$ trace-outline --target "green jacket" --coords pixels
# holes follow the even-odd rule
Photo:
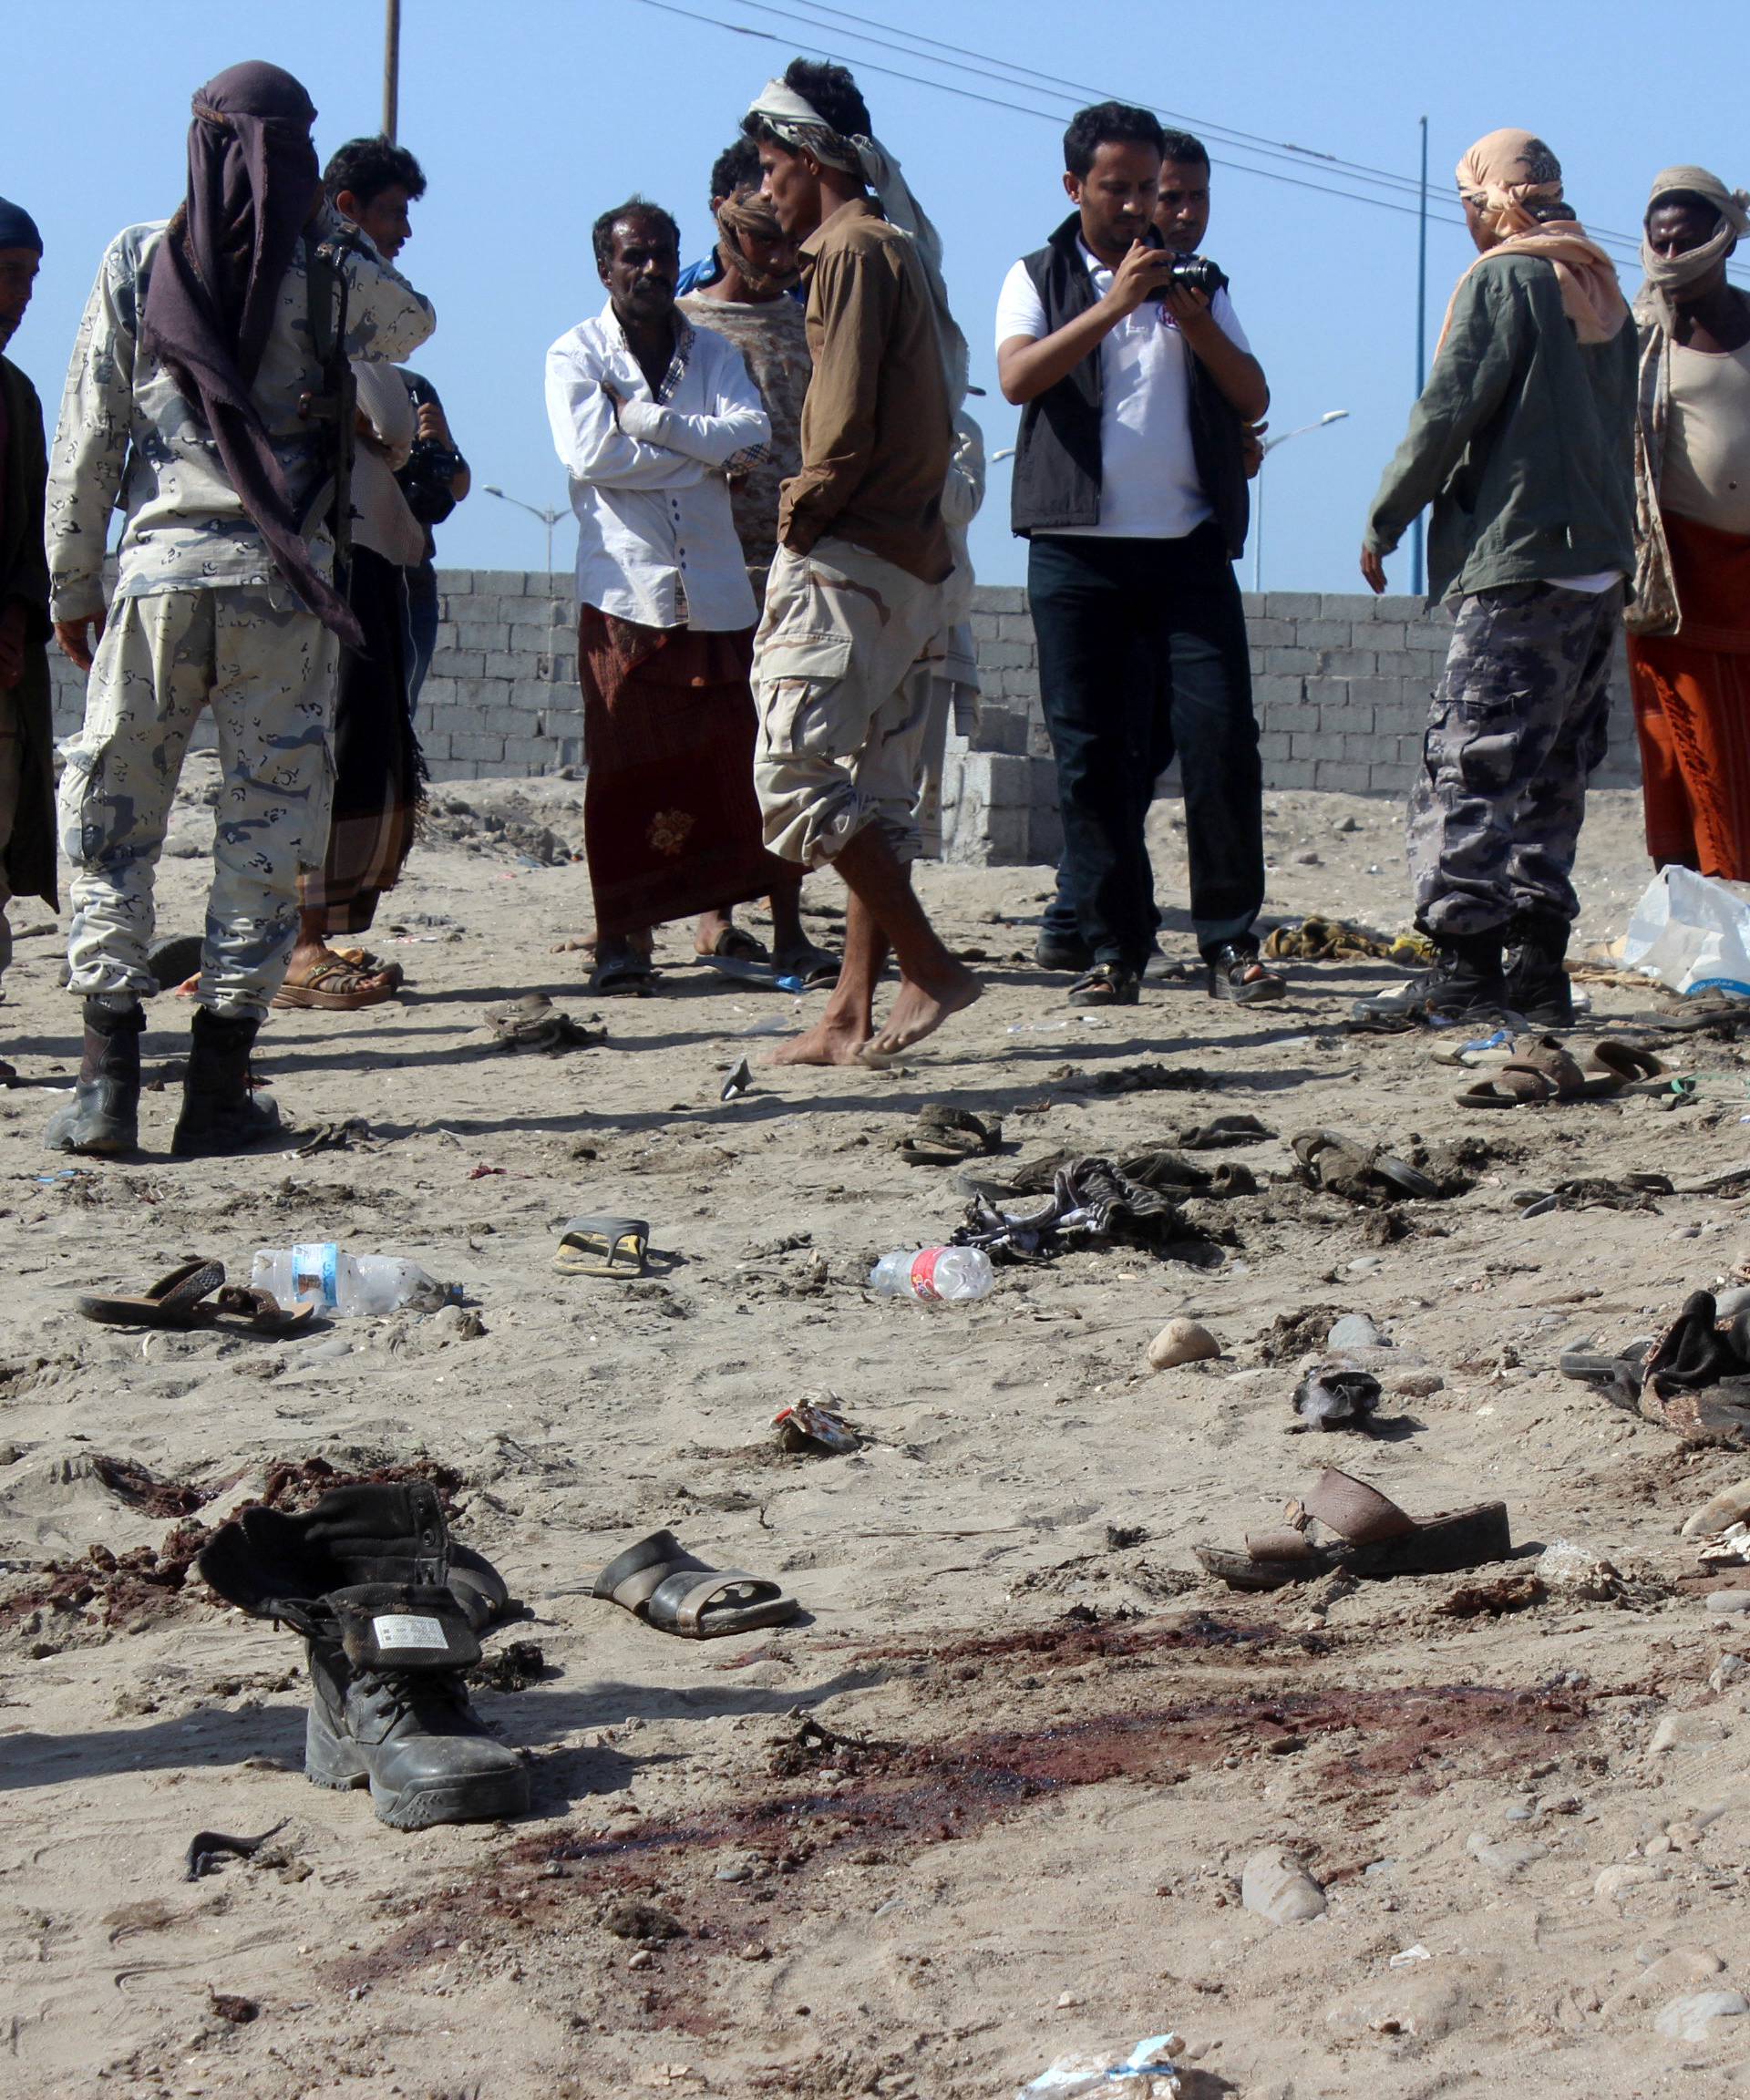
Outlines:
[[[8,695],[16,710],[22,743],[18,798],[10,837],[0,855],[5,888],[17,896],[39,896],[53,908],[57,904],[53,775],[52,701],[46,646],[53,632],[49,618],[48,572],[44,546],[46,464],[44,427],[39,401],[27,377],[2,355],[0,376],[10,433],[5,461],[5,486],[0,491],[0,603],[16,598],[26,609],[25,666],[22,679]]]
[[[1546,259],[1510,254],[1484,256],[1460,284],[1447,334],[1399,448],[1385,475],[1371,512],[1365,544],[1382,555],[1392,551],[1422,508],[1434,504],[1427,550],[1430,593],[1436,600],[1521,582],[1634,568],[1633,437],[1637,376],[1636,331],[1628,322],[1605,344],[1582,346],[1563,310],[1555,269]]]

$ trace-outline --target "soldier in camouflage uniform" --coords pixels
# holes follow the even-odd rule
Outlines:
[[[195,96],[189,199],[171,222],[129,228],[108,249],[77,335],[51,457],[47,519],[53,616],[66,653],[90,673],[82,732],[68,745],[58,801],[64,848],[74,867],[69,988],[85,1001],[86,1055],[74,1101],[48,1127],[53,1149],[119,1153],[136,1145],[141,998],[152,993],[153,876],[180,768],[201,709],[211,709],[222,771],[192,1056],[172,1150],[181,1156],[232,1152],[270,1132],[277,1118],[248,1091],[248,1050],[283,975],[296,931],[297,876],[324,859],[333,779],[330,743],[339,636],[356,625],[330,581],[334,547],[319,511],[335,444],[310,408],[324,405],[340,359],[406,359],[433,330],[432,307],[322,202],[307,95],[288,74],[257,64],[223,73]],[[125,511],[114,603],[105,614],[102,562],[109,511]]]
[[[1611,264],[1563,203],[1560,168],[1547,145],[1526,131],[1497,131],[1458,163],[1459,191],[1479,258],[1456,289],[1430,378],[1374,501],[1360,565],[1374,590],[1385,589],[1384,561],[1425,504],[1434,504],[1428,551],[1431,592],[1456,602],[1453,640],[1433,709],[1405,827],[1418,923],[1434,939],[1437,962],[1405,1010],[1437,1019],[1508,1007],[1545,1026],[1572,1019],[1564,952],[1579,906],[1570,880],[1589,777],[1605,754],[1610,668],[1633,557],[1632,422],[1636,381],[1636,338]]]

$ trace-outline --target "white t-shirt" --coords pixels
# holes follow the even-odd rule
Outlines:
[[[1109,332],[1100,345],[1102,479],[1098,523],[1052,529],[1065,535],[1182,539],[1212,515],[1196,470],[1190,436],[1190,351],[1175,323],[1159,303],[1145,301]],[[1024,263],[1016,262],[1004,283],[997,307],[996,345],[1019,336],[1039,341],[1050,332],[1043,301]],[[1224,288],[1211,300],[1211,314],[1228,338],[1244,352],[1251,348]],[[1097,299],[1109,291],[1115,273],[1078,242]]]

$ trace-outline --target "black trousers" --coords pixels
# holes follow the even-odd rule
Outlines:
[[[1157,918],[1144,829],[1156,779],[1178,756],[1180,766],[1195,933],[1204,953],[1248,935],[1264,896],[1261,771],[1242,602],[1219,530],[1210,521],[1178,540],[1036,535],[1030,541],[1028,592],[1039,656],[1044,714],[1055,757],[1065,840],[1059,895],[1096,959],[1141,972],[1151,948]],[[1046,923],[1068,931],[1055,904]]]

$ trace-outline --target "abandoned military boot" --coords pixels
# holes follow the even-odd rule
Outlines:
[[[139,1000],[116,1007],[94,997],[84,1001],[84,1050],[72,1102],[56,1112],[46,1127],[45,1145],[51,1150],[102,1157],[122,1156],[137,1150],[140,1067],[139,1038],[146,1023]]]
[[[1570,930],[1569,921],[1550,917],[1518,915],[1509,929],[1506,965],[1507,1004],[1539,1029],[1570,1024],[1575,1017],[1570,981],[1564,964]]]
[[[481,1652],[460,1602],[448,1588],[368,1584],[327,1597],[340,1638],[313,1640],[306,1645],[313,1694],[306,1729],[305,1774],[314,1783],[336,1789],[368,1784],[377,1817],[396,1828],[417,1828],[438,1823],[497,1820],[525,1813],[529,1805],[529,1776],[517,1755],[491,1736],[472,1711],[463,1675]]]
[[[271,1096],[254,1097],[249,1083],[249,1056],[261,1024],[256,1018],[228,1018],[200,1005],[193,1015],[190,1055],[185,1081],[183,1103],[171,1144],[172,1154],[180,1158],[231,1156],[279,1135],[282,1123]]]
[[[304,1635],[313,1687],[306,1733],[306,1776],[331,1788],[369,1785],[377,1817],[398,1828],[417,1828],[441,1822],[495,1820],[522,1813],[529,1807],[528,1775],[517,1755],[495,1740],[472,1712],[463,1673],[480,1655],[479,1634],[511,1613],[505,1585],[488,1561],[450,1541],[435,1491],[428,1487],[356,1484],[330,1490],[312,1509],[294,1516],[254,1506],[216,1530],[199,1556],[198,1570],[214,1591],[256,1615],[284,1621]]]

